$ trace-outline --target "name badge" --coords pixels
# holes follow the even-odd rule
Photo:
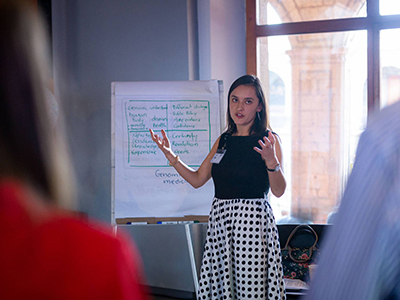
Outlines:
[[[217,151],[214,156],[211,160],[211,163],[218,164],[219,164],[226,152],[226,149],[217,149]]]

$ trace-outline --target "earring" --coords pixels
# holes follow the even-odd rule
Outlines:
[[[259,121],[261,121],[260,112],[257,112],[257,116]]]

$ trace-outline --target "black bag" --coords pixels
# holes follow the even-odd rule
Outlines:
[[[309,277],[309,265],[315,263],[319,256],[320,252],[317,246],[318,240],[318,236],[312,227],[306,224],[301,224],[292,230],[286,242],[285,247],[281,250],[284,278],[293,279],[299,279],[306,282]]]

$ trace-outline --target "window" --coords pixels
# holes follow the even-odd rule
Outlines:
[[[399,0],[353,0],[344,2],[337,0],[324,1],[306,0],[246,0],[247,20],[247,71],[260,77],[269,96],[271,128],[281,136],[284,158],[283,165],[288,184],[287,192],[279,200],[271,196],[271,202],[278,223],[293,222],[326,223],[330,214],[334,212],[338,205],[354,160],[358,140],[370,116],[376,111],[400,98],[400,28],[400,4]]]
[[[342,3],[345,1],[330,0],[326,1],[310,0],[287,0],[283,1],[279,0],[257,0],[257,24],[262,25],[268,25],[284,23],[299,22],[321,20],[339,19],[343,18],[362,17],[366,17],[365,1],[347,1],[347,3]],[[275,18],[270,18],[269,11],[274,10],[279,17],[279,21]],[[388,0],[389,2],[394,0]]]
[[[383,15],[387,15],[400,14],[400,5],[399,1],[393,0],[380,0],[379,6],[380,14]]]

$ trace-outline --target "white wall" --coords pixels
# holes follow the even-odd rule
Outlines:
[[[224,99],[221,108],[225,122],[225,116],[227,101],[227,93],[232,82],[240,76],[246,74],[246,35],[245,12],[245,0],[198,0],[199,27],[199,41],[200,79],[216,79],[223,80],[224,84]]]
[[[110,222],[111,208],[111,81],[143,81],[209,79],[219,79],[224,81],[226,91],[235,78],[245,73],[245,19],[244,0],[58,0],[52,2],[54,76],[56,87],[56,95],[64,109],[70,136],[71,150],[76,166],[80,199],[80,209],[94,217]]]

